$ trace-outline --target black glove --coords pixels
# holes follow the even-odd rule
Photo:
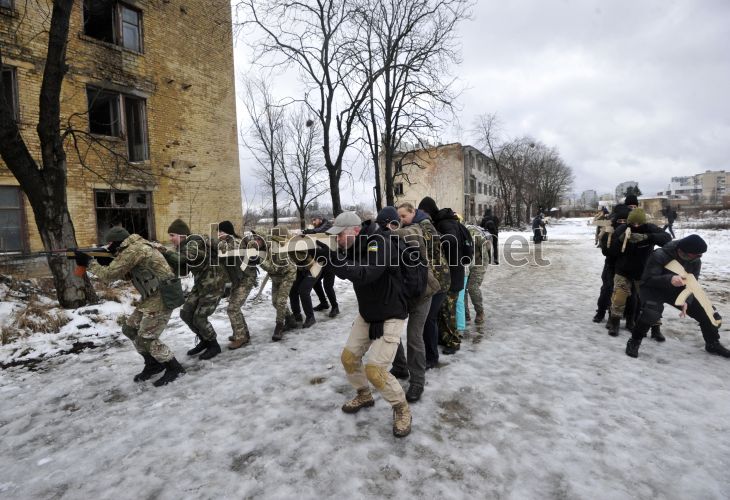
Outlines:
[[[77,250],[74,250],[74,259],[75,261],[77,266],[82,267],[88,267],[88,265],[91,259],[91,257],[84,253]]]
[[[369,338],[373,341],[378,339],[382,337],[384,333],[384,322],[370,322],[369,325]]]

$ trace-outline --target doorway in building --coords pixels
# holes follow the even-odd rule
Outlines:
[[[146,239],[155,239],[155,233],[153,224],[152,203],[152,196],[151,192],[130,191],[96,190],[94,194],[97,220],[97,235],[99,243],[104,243],[102,239],[107,230],[113,226],[120,225],[131,233],[136,233]]]

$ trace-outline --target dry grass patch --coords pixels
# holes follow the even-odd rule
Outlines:
[[[25,305],[20,309],[15,311],[10,317],[10,326],[3,328],[1,337],[2,343],[6,344],[24,336],[34,333],[58,333],[62,327],[70,322],[70,318],[63,310],[52,304],[43,304],[36,297],[31,297]]]

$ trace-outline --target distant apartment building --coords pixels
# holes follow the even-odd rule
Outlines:
[[[599,201],[597,193],[595,190],[586,190],[581,193],[579,204],[584,208],[590,209],[598,207],[598,201]]]
[[[730,173],[723,170],[715,171],[706,170],[706,172],[690,176],[672,177],[666,190],[657,194],[672,197],[687,197],[692,203],[713,204],[721,204],[724,198],[730,195]]]
[[[615,200],[618,202],[623,202],[624,197],[626,192],[629,187],[635,188],[638,187],[638,182],[634,181],[627,181],[621,183],[616,186],[615,191]]]
[[[91,147],[82,144],[79,150],[66,141],[68,164],[68,205],[80,246],[94,245],[111,225],[118,224],[151,239],[166,239],[166,229],[173,218],[183,218],[194,231],[206,231],[208,224],[227,219],[240,224],[242,213],[236,125],[234,76],[230,2],[224,0],[175,2],[148,0],[84,0],[73,3],[67,49],[68,70],[61,95],[61,123],[72,125]],[[7,100],[12,103],[21,134],[33,155],[39,157],[39,142],[34,130],[38,121],[38,102],[47,47],[47,23],[51,2],[0,1],[0,40],[3,62],[2,77]],[[0,252],[25,253],[42,249],[31,208],[14,178],[0,159]]]
[[[500,212],[498,193],[498,181],[496,169],[485,155],[474,147],[454,143],[397,153],[395,160],[394,185],[396,203],[409,202],[417,206],[421,199],[427,196],[432,197],[440,207],[448,207],[459,213],[468,221],[479,221],[487,207]],[[384,185],[384,163],[381,155],[381,185]]]

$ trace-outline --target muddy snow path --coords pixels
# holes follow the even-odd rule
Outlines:
[[[590,230],[576,222],[553,227],[543,253],[551,265],[490,268],[484,286],[487,322],[480,334],[471,326],[459,353],[441,358],[444,366],[428,372],[424,398],[413,406],[413,434],[401,441],[391,435],[392,410],[377,395],[375,407],[353,416],[343,414],[338,407],[352,395],[338,360],[356,307],[348,284],[339,282],[342,316],[334,320],[321,315],[313,328],[288,334],[282,343],[270,343],[274,310],[266,303],[245,307],[254,344],[206,362],[186,358],[183,352],[193,344],[193,336],[176,316],[164,336],[189,371],[181,380],[163,389],[130,381],[141,361],[125,341],[112,342],[105,348],[48,360],[35,371],[16,367],[0,373],[0,494],[4,498],[401,498],[726,498],[730,488],[730,414],[729,361],[705,354],[697,326],[668,310],[664,330],[669,340],[662,345],[646,340],[637,361],[623,354],[627,333],[613,339],[591,321],[600,280],[601,256],[592,246]],[[222,307],[213,318],[221,343],[231,333]],[[721,304],[722,315],[730,319],[730,307]],[[730,345],[730,331],[721,335]]]

